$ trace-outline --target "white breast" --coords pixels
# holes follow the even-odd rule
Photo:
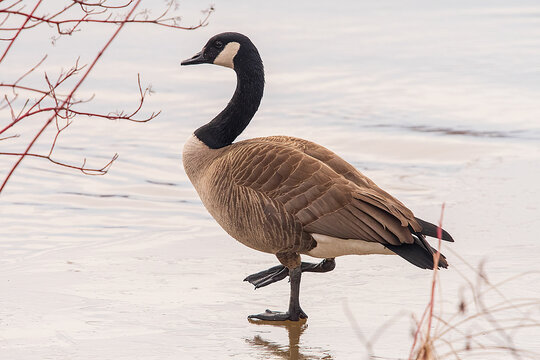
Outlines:
[[[183,157],[195,155],[193,154],[198,153],[210,149],[200,140],[193,134],[186,140],[186,141],[184,145],[183,152]]]
[[[215,150],[211,149],[193,134],[188,138],[183,147],[182,158],[184,168],[190,180],[198,191],[198,187],[199,181],[204,174],[205,170],[211,163],[215,155]]]
[[[332,258],[345,255],[357,255],[380,254],[390,255],[395,253],[386,248],[383,244],[376,242],[371,242],[355,239],[342,239],[320,234],[313,233],[312,236],[317,242],[317,246],[306,254],[318,258]]]

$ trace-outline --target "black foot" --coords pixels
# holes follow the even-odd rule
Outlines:
[[[301,319],[306,319],[309,317],[300,309],[291,315],[289,312],[284,312],[272,311],[267,309],[264,313],[259,314],[255,315],[249,315],[247,319],[257,319],[267,321],[284,321],[288,320],[293,321],[298,321]]]
[[[266,270],[247,276],[244,280],[250,283],[255,286],[255,289],[266,286],[270,284],[281,280],[285,278],[290,274],[288,268],[282,265],[277,265]]]
[[[247,276],[244,280],[255,286],[255,289],[263,287],[286,278],[289,274],[289,269],[282,265],[277,265],[266,270]],[[302,262],[301,267],[302,272],[325,272],[332,271],[335,267],[335,261],[332,257],[328,259],[324,259],[321,263],[316,264],[312,263]]]

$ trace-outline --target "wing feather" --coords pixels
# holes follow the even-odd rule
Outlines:
[[[370,180],[341,158],[321,146],[304,140],[285,137],[270,137],[253,139],[238,143],[236,149],[228,153],[234,158],[234,180],[236,184],[247,187],[283,205],[283,209],[294,216],[302,224],[304,231],[343,238],[359,239],[393,245],[408,244],[414,242],[408,227],[415,228],[419,227],[412,213],[400,202],[379,188]]]

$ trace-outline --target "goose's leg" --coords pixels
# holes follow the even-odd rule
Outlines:
[[[258,319],[268,321],[283,321],[287,320],[296,321],[307,318],[307,316],[300,307],[299,298],[300,283],[302,271],[301,266],[297,266],[297,267],[289,271],[290,283],[290,297],[289,308],[287,312],[278,312],[267,310],[263,313],[256,315],[251,315],[247,318],[254,319]]]
[[[286,278],[289,274],[289,269],[281,264],[268,269],[248,276],[244,280],[255,286],[255,289],[263,287]],[[335,262],[334,258],[328,258],[317,264],[305,262],[301,262],[301,272],[327,272],[332,271],[335,267]]]

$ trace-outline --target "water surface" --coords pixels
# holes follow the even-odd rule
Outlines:
[[[257,44],[266,68],[266,92],[259,112],[241,138],[282,134],[304,137],[331,148],[409,206],[420,217],[437,222],[442,202],[446,203],[444,223],[457,242],[443,249],[453,267],[441,273],[443,314],[454,314],[466,283],[460,273],[473,280],[475,276],[457,256],[476,266],[483,259],[489,279],[495,282],[526,271],[536,272],[500,287],[510,299],[540,299],[538,268],[540,212],[540,6],[534,1],[460,1],[443,4],[426,1],[344,2],[336,4],[303,1],[251,4],[238,1],[219,3],[209,26],[191,33],[136,26],[124,29],[81,90],[80,95],[96,94],[91,108],[106,112],[133,108],[137,102],[136,73],[140,72],[144,83],[151,83],[155,92],[144,105],[147,112],[162,110],[160,116],[146,125],[79,118],[59,141],[55,156],[63,161],[101,166],[117,152],[121,155],[106,177],[90,177],[34,159],[26,159],[0,197],[0,350],[9,359],[133,359],[284,358],[337,359],[364,358],[368,350],[363,340],[383,330],[372,349],[381,358],[406,358],[411,344],[412,312],[419,318],[428,300],[431,275],[396,257],[375,256],[338,258],[336,271],[326,274],[306,274],[302,281],[301,304],[310,317],[307,323],[288,327],[248,323],[246,314],[287,307],[288,285],[285,281],[256,291],[241,280],[249,274],[277,264],[273,256],[246,249],[223,232],[204,209],[181,167],[181,149],[185,138],[224,107],[234,90],[234,75],[229,69],[207,66],[179,68],[180,60],[192,56],[214,33],[233,30],[245,33]],[[70,66],[79,54],[82,62],[88,62],[112,28],[91,27],[72,38],[58,40],[54,48],[39,30],[23,37],[0,69],[2,80],[38,61],[42,52],[51,54],[43,67],[51,73]],[[14,129],[22,138],[0,142],[0,151],[20,147],[44,119],[35,118]],[[518,347],[539,353],[538,328],[512,331]],[[197,21],[201,4],[192,1],[180,4],[187,24]],[[45,152],[54,133],[51,129],[35,148]],[[489,324],[467,325],[466,330],[489,329]],[[525,314],[532,319],[539,319],[539,306]],[[0,167],[4,172],[12,159],[2,158]],[[29,81],[42,85],[42,73]],[[9,115],[4,112],[0,124],[5,125]],[[487,341],[505,342],[486,334]],[[504,316],[524,317],[521,311]],[[502,301],[493,294],[487,300]]]

